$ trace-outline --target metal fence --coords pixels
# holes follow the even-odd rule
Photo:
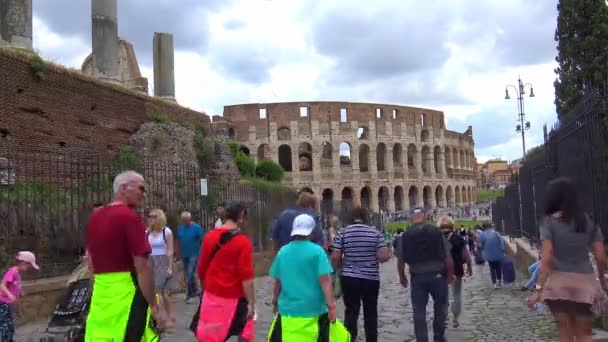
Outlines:
[[[180,213],[185,210],[191,211],[195,219],[208,229],[212,226],[214,206],[223,201],[242,200],[248,205],[249,220],[245,231],[253,240],[257,249],[264,248],[268,237],[268,227],[280,210],[295,202],[295,192],[279,188],[270,188],[253,184],[225,183],[214,180],[209,181],[209,197],[200,197],[200,173],[196,163],[157,162],[153,161],[138,162],[102,157],[97,155],[32,152],[2,147],[0,151],[0,266],[2,270],[11,264],[16,251],[28,249],[36,253],[41,265],[41,271],[36,274],[36,278],[67,274],[78,264],[84,241],[87,221],[95,204],[109,203],[112,198],[112,184],[114,176],[125,169],[136,169],[142,173],[147,182],[147,191],[142,210],[161,207],[167,215],[169,228],[175,229],[179,223]]]
[[[338,201],[328,200],[322,200],[320,203],[322,221],[325,226],[329,226],[328,221],[331,215],[336,215],[344,226],[348,225],[352,223],[352,211],[354,207],[352,200],[342,200]],[[384,230],[384,222],[385,220],[381,214],[370,211],[370,224],[382,231]]]
[[[569,177],[576,183],[583,209],[602,227],[603,234],[608,237],[608,133],[606,123],[606,101],[604,97],[588,96],[546,134],[542,153],[526,160],[519,172],[519,183],[509,185],[505,191],[505,197],[497,200],[493,203],[492,210],[494,223],[508,234],[527,237],[534,241],[538,241],[540,225],[544,215],[544,194],[548,182],[557,177]],[[520,206],[520,190],[521,192],[521,209]]]

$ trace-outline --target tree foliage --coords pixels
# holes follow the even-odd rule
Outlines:
[[[251,158],[241,151],[238,151],[235,158],[235,162],[238,168],[241,175],[245,177],[251,177],[255,176],[256,168],[255,162]]]
[[[526,160],[532,160],[543,156],[544,152],[544,145],[539,145],[534,147],[533,147],[527,151],[526,156]]]
[[[558,11],[557,28],[555,34],[555,39],[558,43],[556,60],[559,64],[555,71],[557,78],[554,83],[555,89],[555,104],[559,119],[563,117],[586,95],[604,91],[604,85],[607,78],[608,64],[608,7],[605,0],[559,0],[557,7]]]
[[[284,171],[282,167],[277,163],[271,160],[259,160],[256,166],[256,176],[267,181],[275,182],[279,182],[283,179]]]

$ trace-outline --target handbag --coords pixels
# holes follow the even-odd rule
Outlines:
[[[214,248],[211,254],[209,263],[210,265],[215,256],[222,246],[229,242],[233,238],[241,233],[234,231],[230,231],[222,234],[217,245]],[[203,298],[203,294],[201,294],[199,303],[198,307],[193,316],[189,328],[196,336],[196,332],[198,327],[198,323],[200,318],[200,312]]]

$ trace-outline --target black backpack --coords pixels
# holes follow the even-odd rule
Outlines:
[[[163,227],[162,233],[163,239],[165,243],[166,244],[167,244],[166,231],[166,229],[170,229],[166,227],[164,229]],[[146,237],[149,241],[149,237],[151,232],[148,229],[146,232]]]

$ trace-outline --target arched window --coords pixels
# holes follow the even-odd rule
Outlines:
[[[403,166],[403,149],[401,145],[402,144],[396,143],[393,147],[393,166],[397,168],[402,168]]]
[[[368,172],[369,170],[369,158],[370,150],[367,144],[361,144],[359,148],[359,160],[360,172]]]
[[[292,170],[292,162],[291,147],[288,145],[280,145],[278,151],[279,163],[283,168],[285,172],[291,172]]]
[[[410,206],[411,209],[418,207],[418,199],[419,195],[418,190],[416,186],[412,186],[409,188],[408,195]]]
[[[320,164],[321,164],[321,168],[332,168],[333,166],[333,146],[328,142],[324,142],[322,146],[323,149],[322,152]]]
[[[312,146],[308,143],[305,142],[300,144],[298,149],[299,163],[299,170],[302,171],[311,171],[313,170],[312,155]]]
[[[351,166],[351,145],[347,142],[341,142],[339,146],[340,150],[340,165],[343,166]]]
[[[396,186],[394,189],[394,194],[395,212],[399,212],[404,210],[403,203],[404,198],[402,197],[404,196],[403,189],[401,186]]]
[[[361,190],[360,196],[361,200],[361,207],[364,208],[370,208],[371,200],[371,192],[369,188],[370,187],[363,187]]]
[[[380,142],[377,146],[376,151],[377,167],[377,171],[386,171],[386,161],[387,149],[385,144]]]
[[[263,144],[258,147],[257,156],[258,160],[267,160],[271,159],[270,154],[270,148],[268,144]]]

